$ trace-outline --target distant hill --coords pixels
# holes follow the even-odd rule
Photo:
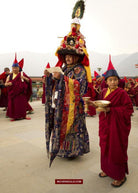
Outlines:
[[[54,53],[42,53],[24,52],[20,52],[18,53],[17,54],[17,60],[20,61],[23,57],[24,59],[24,72],[30,76],[42,76],[43,74],[44,69],[46,66],[48,62],[49,62],[51,66],[55,66],[57,62],[57,58]],[[137,53],[129,54],[124,54],[113,56],[112,57],[112,62],[115,68],[120,76],[129,76],[133,77],[138,76],[138,68],[135,68],[135,64],[138,64],[138,51]],[[101,74],[105,72],[107,70],[109,59],[109,55],[105,54],[102,54],[94,52],[89,52],[89,57],[92,75],[93,76],[94,69],[95,70]],[[8,67],[11,69],[12,64],[14,60],[15,54],[16,53],[8,53],[4,54],[0,54],[0,73],[2,73],[4,68],[4,67]],[[97,68],[101,67],[101,71],[99,72]]]
[[[135,64],[138,64],[138,52],[133,54],[132,54],[128,56],[122,61],[117,65],[116,66],[117,71],[119,72],[120,76],[123,76],[123,74],[127,74],[127,76],[134,76],[138,77],[138,68],[135,67]]]
[[[17,60],[20,61],[23,57],[24,59],[24,65],[23,70],[27,75],[32,76],[42,76],[45,68],[48,62],[49,62],[51,66],[53,66],[55,65],[57,61],[57,57],[53,55],[55,54],[53,53],[45,53],[47,54],[42,53],[24,52],[18,52],[17,55]],[[0,73],[3,72],[4,67],[9,67],[11,70],[11,67],[14,61],[15,55],[15,53],[7,53],[5,54],[0,54]]]
[[[94,52],[90,52],[89,55],[90,64],[91,68],[92,76],[94,71],[94,70],[98,72],[101,75],[106,71],[108,66],[109,60],[109,55],[105,54],[96,53]],[[124,61],[129,55],[127,54],[120,54],[122,55],[112,56],[111,55],[111,59],[113,64],[115,68],[115,70],[117,66],[121,64],[120,63]],[[100,73],[97,68],[99,68],[100,66],[101,70]],[[118,72],[119,74],[120,76],[120,68]],[[138,57],[137,58],[138,60]]]

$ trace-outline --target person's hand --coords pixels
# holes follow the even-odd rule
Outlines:
[[[6,85],[4,86],[12,86],[12,82],[8,82],[4,84]]]
[[[50,74],[45,68],[44,74],[47,78],[48,76],[49,78]]]
[[[54,78],[59,80],[61,75],[61,73],[59,72],[54,72],[53,75]]]
[[[131,94],[128,96],[132,97],[135,96]]]
[[[22,75],[21,74],[21,79],[24,80],[26,78]]]
[[[9,82],[9,86],[12,86],[12,82]]]
[[[106,107],[105,110],[105,112],[110,112],[110,107]]]
[[[97,107],[93,101],[89,100],[88,101],[88,106],[92,106],[96,108],[97,108]]]
[[[10,82],[9,81],[8,86],[12,86],[12,82]]]

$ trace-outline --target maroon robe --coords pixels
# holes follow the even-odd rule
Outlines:
[[[127,91],[126,91],[129,96],[131,100],[133,105],[135,105],[135,92],[134,88],[130,87],[132,88],[127,89]]]
[[[123,79],[119,79],[119,82],[118,87],[122,88],[123,90],[125,87],[125,80]]]
[[[29,103],[28,101],[27,106],[26,112],[27,111],[33,111],[33,109]]]
[[[31,92],[31,80],[24,72],[23,75],[29,79],[29,80],[28,84],[24,79],[24,82],[22,82],[21,77],[21,73],[19,72],[17,76],[12,80],[12,78],[13,74],[10,75],[10,82],[12,82],[12,86],[9,86],[8,89],[8,103],[7,116],[14,119],[19,119],[24,118],[26,117],[26,113],[27,105],[29,99],[32,93]]]
[[[135,88],[134,86],[135,96],[135,102],[137,108],[138,106],[138,84]]]
[[[101,88],[103,91],[103,89],[108,87],[108,85],[107,85],[105,80],[103,80],[101,84]]]
[[[43,89],[42,100],[42,104],[45,104],[45,83],[43,83]]]
[[[97,81],[99,82],[96,82],[96,84],[94,88],[96,95],[95,96],[95,100],[99,100],[100,99],[101,87],[101,82]]]
[[[95,100],[95,95],[96,95],[93,87],[93,83],[88,83],[87,93],[84,95],[82,96],[85,97],[90,97],[90,100],[93,101]],[[91,106],[88,106],[88,112],[87,110],[88,115],[92,116],[96,115],[96,111],[95,107]]]
[[[8,105],[8,94],[7,89],[8,88],[4,87],[1,89],[0,102],[0,107],[7,107]],[[0,75],[0,80],[4,81],[3,82],[3,85],[6,81],[7,76],[5,72]]]
[[[128,167],[127,162],[128,158],[127,156],[128,138],[131,127],[131,116],[133,112],[133,108],[132,103],[130,99],[125,90],[122,89],[118,87],[117,89],[112,92],[105,98],[104,97],[108,89],[104,89],[101,94],[101,99],[111,101],[110,108],[110,112],[106,113],[102,112],[99,115],[99,135],[100,139],[101,157],[101,169],[110,177],[116,180],[121,180],[125,177],[125,173],[129,174],[128,173]]]

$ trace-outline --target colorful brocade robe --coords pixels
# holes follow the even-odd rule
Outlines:
[[[61,75],[60,80],[56,80],[56,81],[52,79],[52,74],[46,78],[46,94],[45,113],[46,119],[45,129],[46,139],[46,145],[48,156],[50,152],[50,167],[52,162],[57,155],[61,157],[75,157],[89,152],[89,139],[85,121],[85,116],[83,103],[82,96],[86,93],[87,87],[86,72],[84,68],[80,63],[69,68],[65,67],[63,70],[65,75]],[[52,108],[52,95],[53,89],[57,94],[55,101],[55,108]],[[51,143],[51,151],[50,148],[50,141]]]

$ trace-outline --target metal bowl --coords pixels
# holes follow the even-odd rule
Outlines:
[[[108,106],[111,102],[106,100],[97,100],[92,102],[98,107],[102,107],[103,108]]]

